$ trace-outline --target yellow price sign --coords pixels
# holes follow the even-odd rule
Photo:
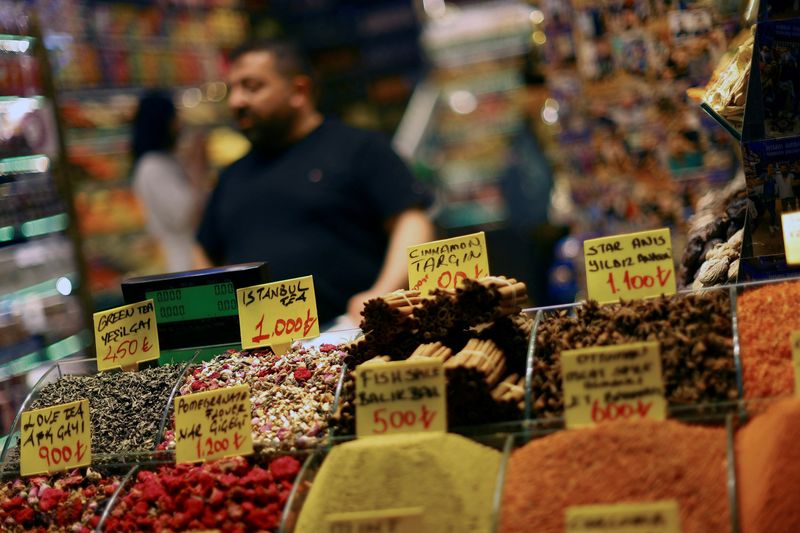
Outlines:
[[[19,446],[20,450],[20,472],[24,476],[62,471],[91,464],[91,431],[88,399],[77,401],[45,408],[22,412]]]
[[[590,299],[603,303],[617,302],[620,298],[631,299],[675,294],[676,290],[675,273],[669,229],[661,229],[599,238],[584,241],[584,253],[588,295]]]
[[[653,502],[609,504],[605,505],[588,505],[568,507],[565,511],[566,533],[680,533],[680,518],[678,502],[673,499]]]
[[[795,265],[800,264],[800,212],[795,212],[791,213],[781,214],[782,230],[786,262],[789,265]]]
[[[430,361],[422,359],[383,363],[370,363],[359,365],[356,369],[356,436],[361,437],[427,431],[446,431],[447,425],[446,392],[444,370],[440,361]]]
[[[176,463],[190,463],[216,460],[225,457],[249,455],[253,453],[252,432],[251,424],[252,416],[249,384],[200,392],[178,397],[174,399],[176,454]]]
[[[586,427],[609,421],[641,418],[664,420],[666,415],[666,402],[664,398],[659,342],[644,342],[620,345],[561,351],[562,384],[564,398],[566,426],[570,428]]]
[[[410,507],[357,512],[335,513],[326,515],[325,520],[328,533],[418,533],[423,531],[423,515],[424,509],[420,507]]]
[[[282,345],[296,340],[316,337],[320,335],[313,279],[312,275],[238,289],[237,297],[242,345],[245,349]]]
[[[158,359],[160,355],[155,307],[152,299],[141,302],[127,305],[96,313],[93,316],[98,370],[102,371],[119,367],[123,367],[141,362]]]
[[[488,253],[484,232],[477,233],[413,246],[407,248],[409,288],[413,290],[418,290],[425,294],[434,289],[455,289],[464,279],[479,279],[489,275]]]
[[[800,397],[800,330],[796,330],[791,333],[790,341],[791,343],[792,360],[794,369],[795,385],[795,395]]]

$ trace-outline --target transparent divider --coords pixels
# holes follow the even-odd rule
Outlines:
[[[164,409],[154,442],[155,442],[154,450],[157,450],[160,445],[163,441],[164,435],[170,421],[174,406],[173,407],[174,399],[185,380],[186,374],[190,369],[194,367],[196,361],[203,351],[197,350],[191,358],[185,364],[182,372],[173,386]]]
[[[125,491],[128,485],[133,481],[134,477],[141,467],[139,464],[132,466],[123,479],[121,480],[119,485],[107,503],[101,515],[100,520],[94,530],[96,532],[103,531],[105,524],[121,494]]]

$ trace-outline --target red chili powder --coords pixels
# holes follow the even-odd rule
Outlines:
[[[791,359],[790,336],[792,331],[800,329],[800,314],[795,312],[797,303],[800,299],[800,282],[772,284],[746,291],[738,297],[738,320],[743,374],[744,396],[748,399],[780,396],[793,393],[794,388],[794,377]]]
[[[800,448],[797,444],[800,439],[800,399],[793,398],[780,401],[772,406],[763,414],[750,421],[736,436],[737,488],[738,486],[741,533],[757,533],[770,532],[775,533],[800,531]]]
[[[726,485],[726,434],[724,429],[686,425],[673,421],[655,421],[641,420],[633,422],[616,422],[585,429],[563,431],[533,441],[512,453],[507,467],[500,531],[504,533],[516,532],[561,533],[565,530],[565,512],[567,507],[581,505],[644,502],[672,499],[678,500],[682,532],[687,533],[704,533],[730,530],[730,518]]]

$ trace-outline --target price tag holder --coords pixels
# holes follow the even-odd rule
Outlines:
[[[174,399],[176,454],[176,463],[189,463],[210,461],[226,457],[249,455],[253,453],[251,399],[249,384],[235,386],[181,396]]]
[[[664,500],[655,502],[576,506],[568,507],[565,512],[566,533],[681,533],[678,501],[672,500]]]
[[[317,337],[320,333],[313,280],[312,276],[297,278],[238,289],[237,296],[241,337],[243,348],[250,349],[259,347],[284,345],[295,340]]]
[[[146,361],[157,360],[160,356],[160,352],[155,309],[153,300],[148,300],[141,302],[135,303],[96,313],[93,316],[98,370],[102,371],[119,367],[125,367]]]
[[[422,518],[424,510],[421,506],[408,508],[385,509],[381,510],[330,514],[325,517],[328,533],[420,533],[423,529],[423,522]]]
[[[606,237],[584,241],[584,255],[588,294],[589,298],[602,303],[617,302],[620,298],[633,299],[675,294],[676,286],[673,257],[669,229],[661,229]]]
[[[359,365],[356,369],[356,434],[359,438],[363,437],[402,433],[441,431],[447,431],[446,392],[444,370],[440,361],[427,361],[423,359],[383,363],[370,363]]]
[[[791,344],[792,360],[794,370],[795,384],[795,396],[800,397],[800,330],[796,330],[792,332],[790,339]]]
[[[434,289],[454,289],[465,279],[479,279],[489,275],[488,253],[484,232],[477,233],[448,239],[429,242],[424,244],[407,247],[409,287],[413,290],[418,290],[425,294]]]
[[[786,263],[789,265],[796,265],[800,264],[800,212],[781,214],[782,230]]]
[[[23,412],[21,417],[20,448],[20,470],[22,476],[57,472],[90,465],[92,460],[91,449],[91,431],[88,399],[77,401],[45,408]]]
[[[666,416],[666,402],[664,398],[659,342],[643,342],[620,345],[561,351],[562,383],[565,407],[565,420],[568,428],[589,427],[608,421],[643,418],[663,421]]]

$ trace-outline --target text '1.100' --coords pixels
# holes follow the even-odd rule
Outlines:
[[[627,269],[624,273],[621,280],[615,277],[614,272],[609,272],[606,282],[609,286],[613,294],[618,293],[623,285],[628,291],[646,289],[657,287],[666,287],[673,272],[671,269],[662,269],[662,267],[658,266],[654,275],[631,275]]]

